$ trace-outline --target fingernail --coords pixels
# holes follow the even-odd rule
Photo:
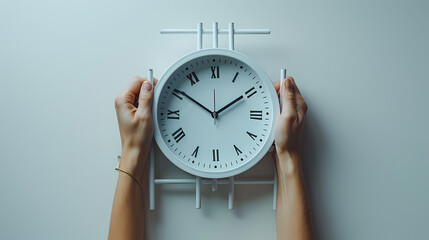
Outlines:
[[[292,89],[291,80],[290,79],[286,79],[285,83],[286,87],[290,90]]]
[[[147,81],[146,80],[143,84],[143,90],[147,92],[150,92],[152,88],[152,84],[151,84]]]

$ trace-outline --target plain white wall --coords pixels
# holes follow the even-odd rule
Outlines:
[[[255,59],[267,72],[273,80],[277,80],[280,68],[286,66],[297,82],[310,107],[304,141],[304,169],[310,197],[314,226],[319,239],[428,239],[429,195],[427,186],[429,117],[428,109],[429,1],[223,1],[23,1],[0,1],[0,158],[0,239],[105,239],[107,235],[112,201],[117,174],[114,169],[121,148],[113,104],[114,97],[134,75],[146,75],[148,68],[153,68],[156,78],[178,58],[196,48],[195,36],[159,35],[161,28],[194,28],[199,20],[209,27],[213,21],[219,21],[220,27],[224,28],[233,20],[238,28],[271,28],[270,36],[236,36],[236,49]],[[271,186],[237,186],[235,211],[227,211],[227,193],[225,185],[213,194],[207,185],[203,188],[202,210],[195,209],[193,190],[190,186],[158,187],[157,210],[147,215],[150,239],[275,239],[275,213],[272,209]],[[271,177],[272,160],[268,157],[246,174],[262,179]],[[187,176],[176,171],[158,151],[157,156],[162,172],[156,172],[160,176]],[[211,37],[206,35],[204,47],[211,47]],[[220,37],[220,47],[227,47],[227,38]]]

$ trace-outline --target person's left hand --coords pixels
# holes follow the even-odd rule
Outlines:
[[[130,172],[142,181],[144,169],[147,164],[153,136],[152,108],[153,86],[148,80],[136,76],[115,99],[115,105],[120,133],[122,146],[122,152],[120,164],[120,168]],[[155,78],[154,82],[154,86],[156,85],[157,81]]]

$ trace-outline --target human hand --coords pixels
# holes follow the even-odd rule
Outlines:
[[[145,166],[148,161],[149,154],[152,142],[153,135],[152,108],[153,86],[148,80],[136,76],[115,99],[115,105],[120,133],[122,146],[122,152],[120,164],[120,168],[130,172],[135,176],[142,180]],[[154,87],[158,81],[154,80]]]
[[[286,156],[299,155],[300,146],[307,109],[307,105],[302,96],[292,77],[287,77],[284,81],[280,90],[280,82],[273,83],[278,94],[280,91],[282,106],[281,113],[276,122],[275,129],[275,144],[277,157]]]

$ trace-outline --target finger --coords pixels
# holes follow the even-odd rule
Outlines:
[[[118,96],[116,102],[119,107],[123,106],[132,107],[136,103],[136,99],[140,91],[140,88],[144,80],[143,78],[137,76],[133,78],[133,79],[124,89]]]
[[[141,116],[150,116],[152,103],[153,90],[153,86],[152,85],[149,81],[145,80],[141,86],[141,87],[139,95],[139,100],[137,112],[136,114],[138,114]]]
[[[276,81],[274,82],[273,83],[274,87],[277,93],[279,92],[280,86],[280,81]]]
[[[294,89],[296,99],[296,103],[297,111],[301,114],[306,114],[306,113],[308,109],[307,105],[298,88],[296,84],[296,83],[292,77],[290,77],[292,81],[293,91]]]
[[[158,79],[154,78],[153,81],[153,87],[157,87],[156,86],[158,82]]]
[[[281,98],[282,104],[281,115],[285,117],[295,117],[296,115],[296,100],[291,79],[292,78],[286,78],[283,83],[281,87]]]

